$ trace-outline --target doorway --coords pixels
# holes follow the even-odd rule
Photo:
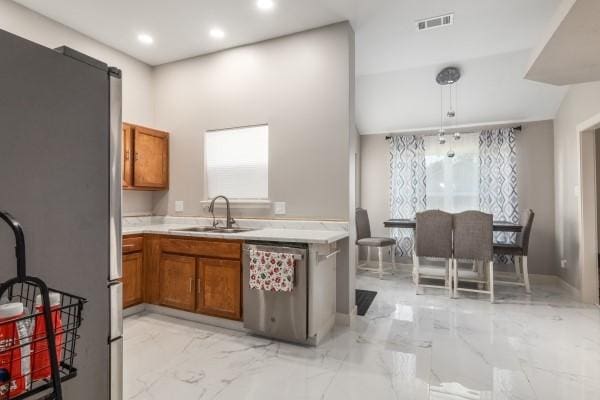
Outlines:
[[[581,270],[581,300],[587,303],[600,304],[599,262],[599,244],[600,210],[598,202],[600,201],[600,152],[596,151],[600,148],[600,113],[594,117],[578,125],[579,159],[579,232],[580,242],[579,263]]]
[[[598,263],[597,268],[598,273],[597,277],[598,283],[597,300],[596,304],[600,304],[600,233],[599,235],[600,229],[600,129],[596,129],[594,133],[595,144],[595,148],[596,186],[596,215],[597,219],[596,223],[597,241],[597,254],[598,252],[597,263]]]

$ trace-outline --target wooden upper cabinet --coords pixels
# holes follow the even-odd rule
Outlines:
[[[132,160],[133,156],[133,127],[128,124],[123,124],[123,140],[122,163],[122,184],[124,188],[129,188],[133,186],[133,164]]]
[[[168,189],[169,183],[169,133],[131,124],[123,124],[123,188],[127,189],[144,190],[164,190]]]
[[[159,304],[188,311],[194,311],[195,307],[196,259],[192,257],[174,255],[162,253],[159,265]]]
[[[135,152],[134,169],[134,186],[141,188],[163,189],[168,187],[168,163],[169,165],[168,152],[169,147],[168,140],[168,133],[140,127],[136,127],[134,133]]]
[[[241,265],[239,261],[199,258],[198,263],[197,286],[197,300],[196,311],[205,314],[239,320],[241,319]]]

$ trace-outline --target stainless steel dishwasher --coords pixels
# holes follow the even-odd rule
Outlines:
[[[308,248],[307,244],[287,243],[255,242],[246,242],[243,248],[243,302],[244,328],[268,337],[295,342],[306,343],[308,335],[308,270],[307,266]],[[294,289],[290,292],[275,292],[253,289],[249,288],[249,274],[250,254],[252,250],[280,253],[295,254]]]

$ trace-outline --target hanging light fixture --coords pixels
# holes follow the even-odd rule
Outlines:
[[[447,67],[440,71],[436,77],[436,81],[440,86],[440,127],[438,137],[440,145],[444,145],[446,142],[444,124],[444,116],[452,120],[456,117],[456,102],[453,97],[453,88],[454,90],[454,96],[457,97],[456,82],[461,78],[461,71],[456,67]],[[448,86],[449,98],[449,107],[448,111],[444,113],[444,88]],[[453,158],[456,154],[452,148],[452,143],[447,155],[449,158]],[[455,140],[460,140],[461,136],[460,132],[455,132],[453,136]]]

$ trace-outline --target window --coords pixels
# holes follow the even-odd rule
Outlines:
[[[224,195],[231,199],[244,200],[268,200],[268,125],[212,131],[205,132],[205,156],[207,191],[209,199],[219,195]]]
[[[461,212],[467,210],[479,210],[479,134],[464,134],[459,141],[449,136],[446,144],[440,146],[437,136],[429,136],[425,138],[426,188],[426,197],[427,209],[438,209],[450,212]],[[452,158],[446,155],[451,145],[456,155]]]

